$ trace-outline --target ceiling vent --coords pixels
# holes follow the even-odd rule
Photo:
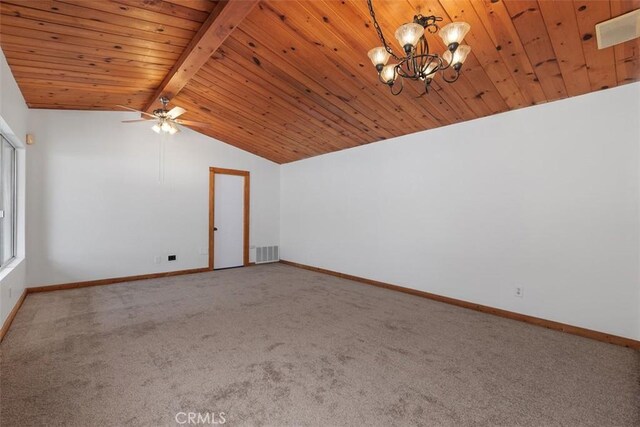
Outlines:
[[[598,48],[603,49],[612,46],[640,37],[640,9],[639,9],[614,18],[596,25],[596,32]]]

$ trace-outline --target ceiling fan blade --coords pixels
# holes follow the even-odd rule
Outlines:
[[[173,119],[174,119],[185,113],[186,111],[184,108],[176,106],[177,107],[172,108],[167,114],[167,116]]]
[[[176,123],[183,125],[196,127],[203,128],[208,128],[212,129],[214,128],[211,124],[207,123],[193,121],[187,120],[175,120]]]
[[[146,119],[129,120],[122,121],[122,123],[127,123],[144,122],[150,121],[153,119],[148,119],[144,118]]]
[[[152,114],[138,110],[134,109],[133,108],[121,105],[116,105],[116,106],[130,111],[137,112],[141,114],[149,116],[153,118],[156,118],[156,116]]]

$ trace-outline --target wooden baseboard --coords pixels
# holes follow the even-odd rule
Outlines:
[[[292,266],[312,271],[326,274],[366,284],[409,294],[457,306],[510,319],[516,320],[575,335],[626,347],[636,349],[640,349],[640,341],[570,325],[496,308],[418,290],[395,285],[315,267],[284,260],[280,260],[281,263]]]
[[[118,283],[151,279],[175,276],[192,274],[213,271],[206,267],[205,268],[201,268],[149,274],[104,279],[69,283],[63,284],[50,285],[31,287],[27,288],[25,292],[30,293],[45,292],[61,290],[81,288],[86,287],[108,285]]]
[[[18,300],[9,314],[7,318],[4,322],[0,331],[0,342],[2,342],[10,327],[18,311],[22,305],[26,297],[27,293],[26,288],[20,296]]]

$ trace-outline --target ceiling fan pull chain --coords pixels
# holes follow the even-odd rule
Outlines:
[[[165,174],[165,143],[167,136],[166,132],[160,135],[159,153],[158,160],[159,161],[158,168],[158,180],[160,184],[164,184]]]

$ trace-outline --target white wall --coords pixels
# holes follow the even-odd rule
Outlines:
[[[6,61],[4,54],[0,51],[0,131],[17,149],[17,206],[16,259],[0,271],[0,325],[2,325],[24,290],[26,282],[25,234],[25,157],[24,142],[27,130],[27,124],[28,108]]]
[[[163,183],[159,181],[159,151],[163,137],[151,132],[149,123],[121,124],[121,120],[138,118],[137,113],[31,110],[30,125],[36,139],[35,145],[28,147],[28,160],[27,235],[29,265],[27,279],[30,286],[71,282],[206,267],[208,239],[209,166],[246,170],[251,172],[251,210],[250,244],[259,246],[279,244],[279,165],[187,129],[165,139],[165,175]],[[167,254],[177,254],[177,261],[167,262]],[[154,256],[162,256],[162,264],[154,264]]]
[[[0,115],[9,129],[3,129],[3,133],[8,132],[23,143],[27,132],[27,120],[28,108],[8,65],[5,56],[0,49]]]
[[[405,286],[640,340],[640,83],[495,116],[285,165],[275,164],[188,130],[166,141],[165,182],[158,182],[158,138],[145,124],[121,125],[120,120],[137,117],[132,113],[74,112],[39,110],[29,112],[0,51],[0,126],[20,148],[27,129],[36,135],[36,145],[28,147],[27,218],[27,266],[24,260],[24,238],[19,245],[19,261],[0,274],[0,321],[4,321],[25,286],[69,282],[201,267],[207,266],[208,211],[208,167],[213,166],[252,171],[251,245],[279,244],[284,259]],[[154,264],[154,256],[176,253],[178,262]],[[25,151],[20,152],[21,179],[24,184]],[[524,299],[512,296],[515,286],[524,287]],[[19,184],[19,203],[24,204],[26,186]],[[24,232],[24,217],[18,227]]]
[[[412,288],[640,340],[639,238],[640,234],[639,146],[640,142],[640,82],[571,99],[524,109],[284,165],[281,169],[281,255],[283,259]],[[524,298],[513,296],[516,285],[524,288]]]

